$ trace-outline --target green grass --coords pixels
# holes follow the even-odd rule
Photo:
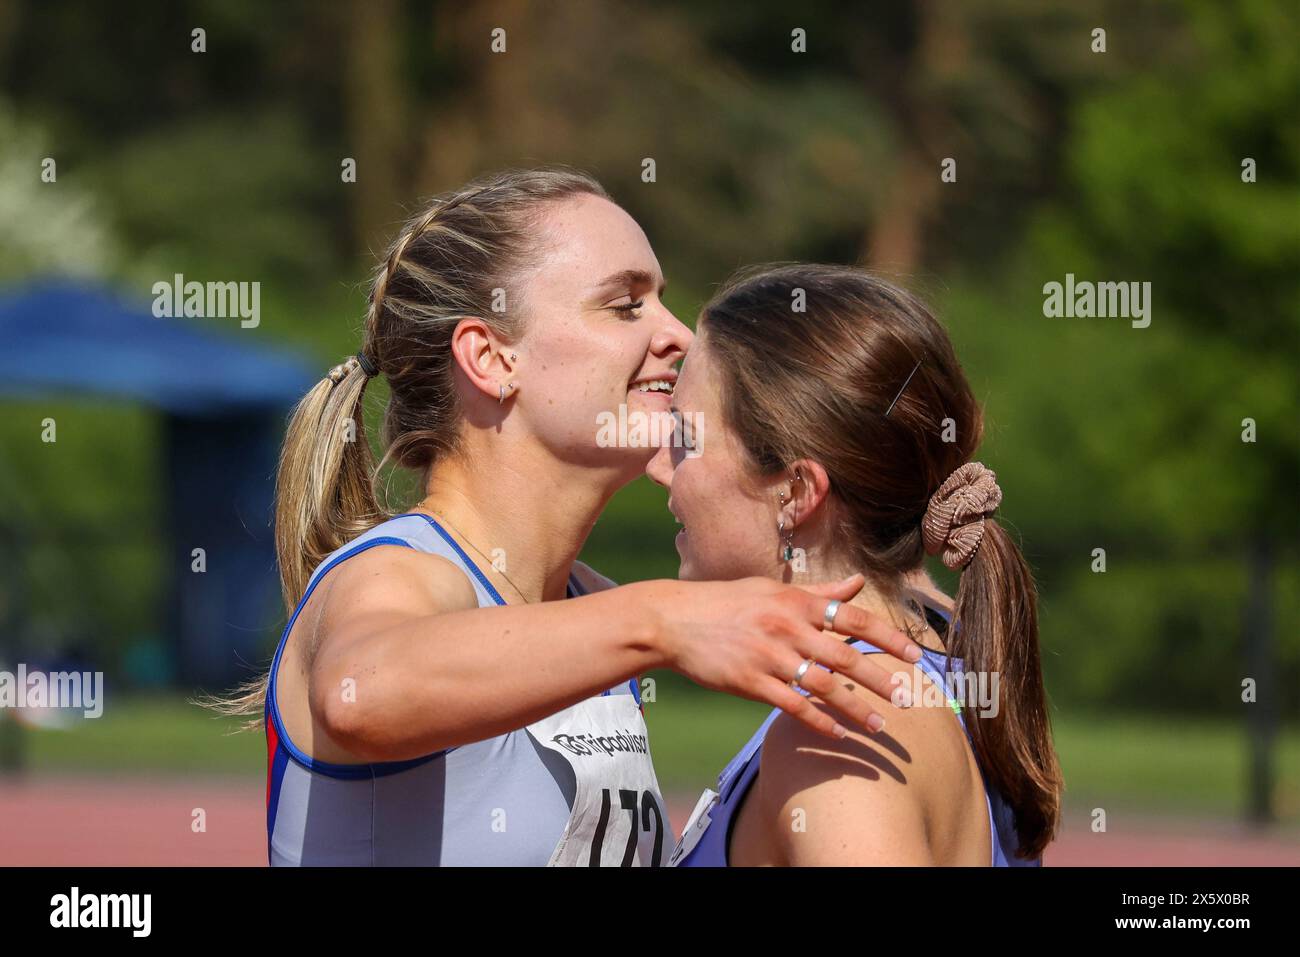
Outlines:
[[[119,698],[108,703],[100,719],[82,720],[69,730],[21,730],[25,767],[36,772],[162,772],[228,774],[265,774],[265,737],[259,732],[231,734],[241,722],[218,716],[189,704],[182,695],[144,695]],[[5,721],[0,727],[12,735],[13,724]]]
[[[1094,716],[1075,714],[1055,721],[1055,735],[1067,785],[1067,801],[1102,806],[1105,801],[1173,810],[1238,813],[1245,806],[1249,755],[1247,730],[1241,722],[1218,721],[1201,718]],[[1300,824],[1300,727],[1282,728],[1275,744],[1275,809],[1280,819]]]
[[[1247,755],[1245,729],[1238,724],[1192,717],[1092,716],[1075,712],[1055,719],[1055,735],[1067,782],[1067,800],[1074,806],[1129,806],[1171,813],[1238,814],[1243,806]],[[264,739],[260,733],[229,734],[238,722],[213,716],[175,696],[142,696],[119,699],[100,719],[82,722],[72,730],[22,730],[25,765],[36,772],[261,774],[265,773]],[[661,787],[673,791],[695,792],[713,783],[718,772],[752,733],[767,711],[762,705],[698,691],[669,677],[661,677],[645,707]],[[1276,807],[1281,819],[1300,823],[1300,727],[1285,728],[1278,738]],[[6,721],[0,726],[8,736],[16,726]]]

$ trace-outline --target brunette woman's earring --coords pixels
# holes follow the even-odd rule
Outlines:
[[[781,557],[783,561],[787,563],[791,561],[793,557],[793,548],[792,544],[793,534],[793,525],[788,533],[786,531],[783,517],[778,524],[778,537],[784,539],[784,543],[781,551]],[[782,507],[785,505],[785,494],[781,491],[779,500]]]
[[[793,536],[793,527],[786,533],[783,518],[778,524],[778,537],[784,539],[784,543],[781,552],[781,557],[784,562],[789,563],[792,559],[794,554],[792,542]]]

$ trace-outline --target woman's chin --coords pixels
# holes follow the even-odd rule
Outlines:
[[[619,446],[598,446],[584,446],[573,450],[571,461],[598,471],[608,480],[615,481],[617,488],[621,488],[645,476],[646,468],[656,451],[652,448]]]
[[[720,546],[714,544],[711,551],[707,548],[701,549],[698,542],[683,528],[677,532],[675,544],[679,557],[678,579],[685,581],[720,581],[743,577],[759,572],[745,572],[739,575],[734,565],[708,560],[726,553],[719,550]]]
[[[679,530],[675,539],[675,545],[680,559],[678,575],[679,580],[696,580],[694,573],[694,563],[691,558],[686,530],[684,528]]]

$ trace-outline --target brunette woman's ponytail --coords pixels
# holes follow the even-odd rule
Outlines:
[[[967,725],[979,763],[988,782],[1015,810],[1021,857],[1039,858],[1053,834],[1060,814],[1061,772],[1053,749],[1039,655],[1035,584],[1018,546],[992,516],[1003,497],[994,473],[976,461],[959,467],[934,493],[921,524],[926,552],[941,556],[944,564],[960,573],[947,651],[961,660],[966,674],[998,676],[997,714],[984,715],[967,709]]]

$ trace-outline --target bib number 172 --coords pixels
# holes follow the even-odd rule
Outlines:
[[[659,805],[651,791],[638,792],[631,789],[619,789],[620,809],[630,814],[628,839],[620,867],[632,867],[641,831],[650,832],[653,824],[654,842],[649,866],[656,867],[662,866],[663,840],[664,823]],[[604,842],[612,810],[612,790],[607,788],[602,790],[601,812],[594,835],[589,860],[589,866],[600,867]]]

